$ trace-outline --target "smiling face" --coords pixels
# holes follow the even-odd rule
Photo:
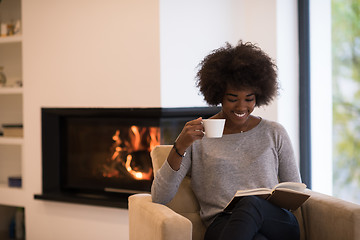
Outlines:
[[[233,132],[233,133],[237,132],[246,131],[249,123],[248,120],[250,121],[249,117],[255,108],[256,104],[256,96],[254,90],[248,89],[237,90],[228,86],[222,102],[222,117],[226,118],[226,124],[225,128],[226,128],[228,132]]]

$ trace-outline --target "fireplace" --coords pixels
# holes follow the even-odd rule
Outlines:
[[[33,196],[37,199],[97,205],[127,208],[127,197],[135,193],[150,192],[153,174],[150,152],[156,145],[173,143],[187,121],[201,116],[206,119],[218,112],[219,108],[196,107],[192,108],[66,108],[42,108],[42,175],[43,186],[42,193]]]

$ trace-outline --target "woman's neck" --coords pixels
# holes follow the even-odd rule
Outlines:
[[[255,127],[260,123],[261,119],[260,117],[255,117],[257,116],[250,115],[244,123],[240,125],[236,124],[232,124],[232,122],[230,121],[226,121],[224,129],[224,134],[231,134],[247,132]]]

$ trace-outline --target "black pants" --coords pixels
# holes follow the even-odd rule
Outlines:
[[[252,196],[248,196],[241,199],[231,213],[223,212],[219,214],[208,228],[205,234],[205,240],[233,240],[237,239],[246,240],[258,240],[262,239],[275,240],[279,239],[284,240],[298,240],[300,237],[298,221],[292,213],[284,209],[278,207],[261,198]]]

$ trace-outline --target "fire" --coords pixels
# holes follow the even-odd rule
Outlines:
[[[108,163],[104,168],[103,177],[115,177],[120,176],[121,172],[125,172],[134,179],[141,180],[151,180],[153,172],[152,169],[151,160],[149,154],[155,146],[160,144],[160,129],[157,127],[145,127],[131,126],[126,134],[121,134],[120,130],[116,130],[112,138],[114,142],[111,148],[112,154]]]
[[[146,173],[142,172],[133,170],[131,166],[130,165],[132,160],[132,156],[130,155],[127,156],[127,162],[126,160],[125,166],[128,172],[136,179],[150,179],[152,174],[152,170],[150,168],[149,171]]]

